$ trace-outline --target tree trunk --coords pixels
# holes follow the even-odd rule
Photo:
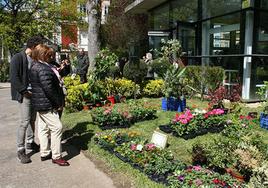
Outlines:
[[[100,11],[99,5],[100,1],[98,0],[88,0],[87,5],[88,18],[88,22],[89,26],[88,27],[88,54],[90,62],[90,69],[94,69],[95,65],[95,58],[100,49],[100,41],[99,37],[100,23]]]

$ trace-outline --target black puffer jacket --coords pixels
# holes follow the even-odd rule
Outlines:
[[[46,111],[59,108],[59,107],[63,106],[64,97],[62,88],[60,87],[58,78],[49,65],[43,63],[37,62],[33,62],[30,73],[30,78],[32,89],[32,104],[33,106],[36,111]]]

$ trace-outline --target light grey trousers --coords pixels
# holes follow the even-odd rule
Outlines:
[[[21,150],[25,149],[25,137],[27,137],[26,139],[26,143],[32,143],[34,140],[34,133],[32,128],[31,125],[32,124],[34,125],[36,117],[36,113],[31,106],[31,99],[24,97],[22,103],[19,103],[20,122],[17,132],[17,147],[18,151]]]

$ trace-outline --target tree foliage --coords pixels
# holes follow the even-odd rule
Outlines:
[[[12,54],[20,50],[26,40],[31,36],[39,34],[52,38],[53,34],[54,33],[59,31],[56,31],[56,26],[60,26],[63,21],[81,23],[81,16],[77,9],[77,4],[70,0],[8,0],[3,0],[0,4],[0,21],[1,19],[0,28],[0,36],[3,41],[4,45],[9,49]],[[77,0],[78,4],[79,3],[85,0]]]
[[[142,14],[140,15],[136,15],[125,13],[125,8],[133,1],[129,0],[117,0],[111,2],[111,6],[109,8],[109,13],[107,18],[107,22],[103,25],[102,30],[102,45],[110,48],[115,50],[119,56],[127,52],[130,42],[139,43],[137,42],[146,41],[143,43],[147,44],[147,31],[148,25],[147,16]]]

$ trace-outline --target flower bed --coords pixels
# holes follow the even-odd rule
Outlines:
[[[149,143],[141,137],[139,133],[135,132],[121,132],[113,130],[109,132],[97,133],[94,138],[96,144],[97,144],[102,148],[117,156],[121,160],[130,164],[133,168],[137,169],[141,172],[146,174],[150,179],[159,183],[162,183],[171,187],[180,187],[184,186],[193,187],[204,185],[204,186],[221,187],[227,186],[228,187],[238,187],[242,184],[227,174],[221,175],[212,171],[208,169],[202,168],[199,166],[191,166],[187,167],[184,163],[174,159],[173,154],[169,151],[165,149],[160,149],[156,147],[153,143]]]
[[[171,133],[175,136],[181,137],[185,139],[190,139],[195,137],[198,136],[206,134],[209,132],[215,133],[223,130],[226,124],[226,116],[223,109],[214,109],[208,112],[204,113],[202,113],[192,114],[190,110],[186,110],[186,112],[181,114],[176,114],[175,118],[167,125],[163,126],[159,126],[161,130],[167,133]]]
[[[200,166],[190,166],[183,170],[181,170],[175,171],[173,175],[169,177],[170,188],[171,187],[200,187],[219,188],[225,188],[242,187],[240,183],[229,175],[227,174],[221,175],[208,169],[204,168]]]
[[[136,122],[152,119],[156,117],[156,110],[151,108],[145,108],[138,104],[126,104],[128,105],[121,106],[117,105],[105,106],[100,108],[96,108],[91,111],[92,118],[94,123],[97,123],[101,129],[106,130],[104,129],[123,128],[127,128],[132,124]]]

